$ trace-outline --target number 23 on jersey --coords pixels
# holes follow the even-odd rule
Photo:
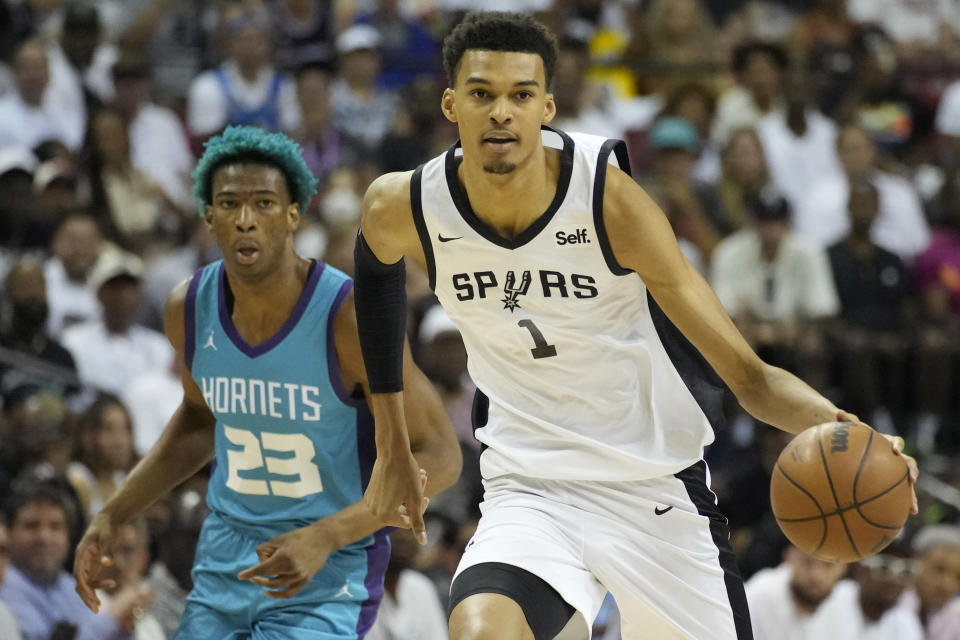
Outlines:
[[[312,462],[316,452],[313,443],[305,434],[261,432],[259,437],[253,432],[224,425],[224,434],[229,442],[242,448],[227,450],[228,476],[226,486],[238,493],[250,495],[272,495],[293,498],[300,498],[323,491],[319,468]],[[239,472],[256,470],[264,467],[271,476],[278,476],[267,480],[243,478]],[[283,457],[272,456],[269,452],[288,454]]]

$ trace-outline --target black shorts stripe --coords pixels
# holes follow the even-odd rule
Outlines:
[[[742,578],[729,542],[729,531],[726,518],[720,512],[715,501],[715,496],[706,483],[706,463],[702,460],[674,475],[685,484],[684,485],[691,500],[696,507],[700,515],[709,518],[711,535],[719,553],[719,561],[724,574],[724,579],[736,630],[738,640],[753,640],[753,636],[748,605]]]

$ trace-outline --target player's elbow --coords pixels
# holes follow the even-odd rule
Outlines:
[[[435,479],[437,492],[443,491],[456,483],[460,476],[463,465],[463,460],[459,443],[451,427],[445,434],[437,457],[438,463],[437,477]]]

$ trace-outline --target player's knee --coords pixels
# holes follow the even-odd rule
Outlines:
[[[501,595],[493,594],[478,594],[462,600],[454,609],[449,618],[449,640],[535,640],[529,628],[522,610],[515,602]]]

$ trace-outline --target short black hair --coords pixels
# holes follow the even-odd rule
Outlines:
[[[779,68],[781,72],[785,72],[789,65],[789,58],[785,49],[778,44],[759,40],[753,40],[742,43],[735,48],[732,55],[732,67],[736,73],[744,72],[752,57],[758,55],[768,57]]]
[[[59,507],[64,513],[68,530],[72,532],[77,530],[80,517],[72,488],[64,477],[57,475],[46,477],[42,474],[27,470],[14,481],[9,495],[5,501],[4,512],[9,528],[15,524],[18,514],[26,507],[39,504]]]
[[[526,13],[501,12],[471,12],[448,34],[443,43],[443,64],[448,77],[449,86],[454,86],[461,59],[467,50],[480,50],[533,53],[540,56],[543,61],[547,88],[551,85],[557,58],[557,42],[555,36],[542,24]]]

